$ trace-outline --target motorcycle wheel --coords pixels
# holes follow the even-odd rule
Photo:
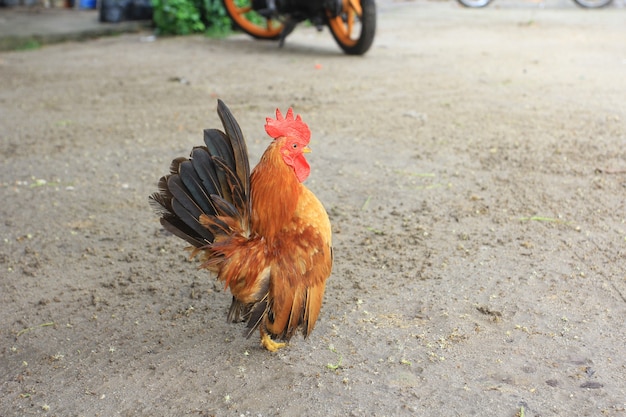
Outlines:
[[[227,13],[234,23],[236,27],[251,36],[257,39],[268,40],[279,40],[283,25],[281,22],[263,17],[252,9],[252,0],[223,0],[224,7]]]
[[[346,54],[353,55],[361,55],[368,51],[372,44],[374,39],[376,27],[376,9],[375,0],[343,0],[343,10],[337,16],[333,16],[327,10],[327,22],[333,37],[340,47]]]
[[[604,7],[608,5],[613,1],[611,0],[574,0],[575,3],[579,6],[585,8],[600,8]]]
[[[487,6],[491,1],[492,0],[457,0],[462,6],[472,8],[479,8]]]

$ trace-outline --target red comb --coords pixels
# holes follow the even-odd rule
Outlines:
[[[269,136],[275,139],[286,136],[299,138],[299,139],[304,141],[308,144],[311,134],[307,124],[302,121],[300,115],[297,115],[294,119],[293,109],[289,108],[284,118],[278,108],[276,111],[276,119],[266,118],[265,130]]]

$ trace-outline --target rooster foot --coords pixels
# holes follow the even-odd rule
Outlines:
[[[286,346],[286,343],[279,342],[275,342],[270,336],[270,335],[264,333],[261,337],[261,343],[264,348],[271,352],[276,352],[277,350]]]

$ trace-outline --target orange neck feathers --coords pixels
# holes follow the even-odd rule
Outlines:
[[[273,141],[262,156],[260,161],[251,174],[252,229],[267,239],[273,239],[281,230],[282,225],[293,217],[298,201],[301,185],[292,168],[285,164],[280,151],[280,141]]]

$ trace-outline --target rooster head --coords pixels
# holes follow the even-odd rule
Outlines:
[[[269,136],[282,143],[279,144],[281,154],[285,163],[293,169],[299,181],[302,182],[307,178],[310,172],[310,167],[303,154],[311,152],[307,145],[309,144],[311,133],[306,123],[304,123],[299,115],[294,116],[292,108],[288,108],[285,118],[278,108],[276,111],[276,119],[266,118],[265,130]]]

